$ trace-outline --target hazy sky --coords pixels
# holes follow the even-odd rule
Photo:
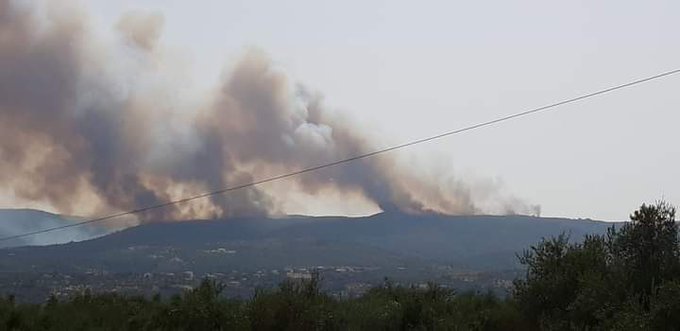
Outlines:
[[[95,28],[109,31],[122,13],[131,10],[153,10],[164,15],[163,44],[176,50],[190,66],[192,89],[212,87],[222,72],[250,47],[260,48],[297,81],[324,94],[326,105],[353,116],[386,144],[402,142],[469,125],[680,67],[680,3],[676,1],[374,1],[139,1],[86,1]],[[542,206],[543,215],[611,219],[623,219],[642,202],[663,198],[680,204],[680,149],[677,144],[680,97],[680,75],[563,107],[557,111],[494,126],[396,153],[445,161],[457,174],[478,180],[488,179],[523,199]]]

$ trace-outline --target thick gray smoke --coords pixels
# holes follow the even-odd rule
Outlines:
[[[245,183],[268,176],[341,159],[372,150],[376,146],[353,128],[351,122],[325,109],[319,96],[293,84],[261,52],[248,52],[211,92],[187,102],[179,97],[184,91],[183,83],[162,60],[164,53],[159,44],[163,21],[160,15],[134,13],[124,16],[115,27],[118,39],[107,43],[94,36],[85,17],[73,10],[48,8],[40,12],[20,6],[9,0],[0,0],[0,186],[11,188],[18,198],[31,201],[42,201],[65,213],[80,214],[84,205],[95,212],[134,209],[202,192]],[[401,170],[396,161],[387,155],[307,174],[296,179],[295,186],[311,195],[330,188],[342,193],[361,194],[384,210],[470,214],[482,211],[477,207],[468,187],[459,181],[438,182]],[[261,188],[248,188],[195,203],[162,208],[141,216],[141,220],[242,215],[265,215],[279,212],[286,196],[269,193]]]

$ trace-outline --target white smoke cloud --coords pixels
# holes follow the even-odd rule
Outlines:
[[[80,213],[83,205],[94,206],[97,212],[133,209],[256,180],[369,152],[378,146],[348,120],[324,107],[321,96],[291,81],[285,73],[274,67],[264,52],[249,50],[224,76],[223,80],[208,93],[187,97],[181,70],[174,68],[160,42],[164,18],[158,14],[137,12],[124,15],[115,27],[119,37],[110,42],[98,37],[88,26],[87,15],[68,7],[57,10],[49,6],[40,11],[32,7],[19,7],[12,1],[0,0],[0,185],[12,189],[17,198],[26,201],[45,201],[61,213]],[[450,174],[431,176],[416,173],[389,154],[307,174],[296,179],[288,186],[305,196],[361,197],[381,209],[415,213],[470,214],[488,212],[476,201],[475,188]],[[282,190],[280,185],[272,189],[252,187],[189,204],[172,206],[140,215],[141,221],[274,214],[285,212],[287,202],[296,192]],[[506,212],[523,205],[519,200],[487,192],[485,198],[500,199]]]

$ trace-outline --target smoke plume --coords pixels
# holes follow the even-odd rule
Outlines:
[[[356,130],[351,120],[325,108],[321,96],[294,83],[261,52],[249,51],[225,74],[219,85],[203,95],[187,97],[181,74],[165,63],[166,52],[160,42],[163,20],[161,15],[137,12],[126,15],[115,25],[116,39],[107,42],[94,35],[85,15],[73,9],[48,7],[42,11],[7,0],[0,0],[0,186],[11,189],[16,197],[26,201],[43,201],[62,213],[83,214],[83,208],[96,212],[134,209],[211,190],[219,189],[368,152],[379,146]],[[382,209],[414,213],[467,214],[485,212],[476,202],[470,186],[459,180],[437,176],[430,178],[409,171],[392,157],[385,155],[307,174],[291,180],[291,186],[309,195],[322,194],[330,189],[341,194],[361,195]],[[195,217],[226,217],[236,215],[267,215],[280,213],[289,193],[267,191],[265,186],[247,188],[187,204],[166,207],[139,216],[141,220],[181,219]],[[510,200],[499,203],[507,208]],[[492,200],[502,198],[491,193]]]

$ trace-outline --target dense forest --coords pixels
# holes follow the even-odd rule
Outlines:
[[[526,268],[526,277],[516,280],[512,295],[504,299],[483,293],[460,293],[432,284],[425,288],[398,286],[387,280],[382,286],[371,289],[362,298],[336,299],[320,290],[321,280],[317,275],[310,280],[286,281],[276,289],[259,291],[249,300],[229,299],[221,296],[222,285],[205,279],[200,286],[179,296],[168,298],[125,297],[113,294],[93,294],[86,292],[64,301],[51,297],[42,305],[18,304],[11,296],[0,300],[0,329],[6,330],[349,330],[680,330],[680,251],[674,207],[663,201],[650,205],[643,205],[631,215],[631,222],[612,228],[604,235],[590,235],[580,242],[569,241],[568,234],[544,239],[517,256]]]

